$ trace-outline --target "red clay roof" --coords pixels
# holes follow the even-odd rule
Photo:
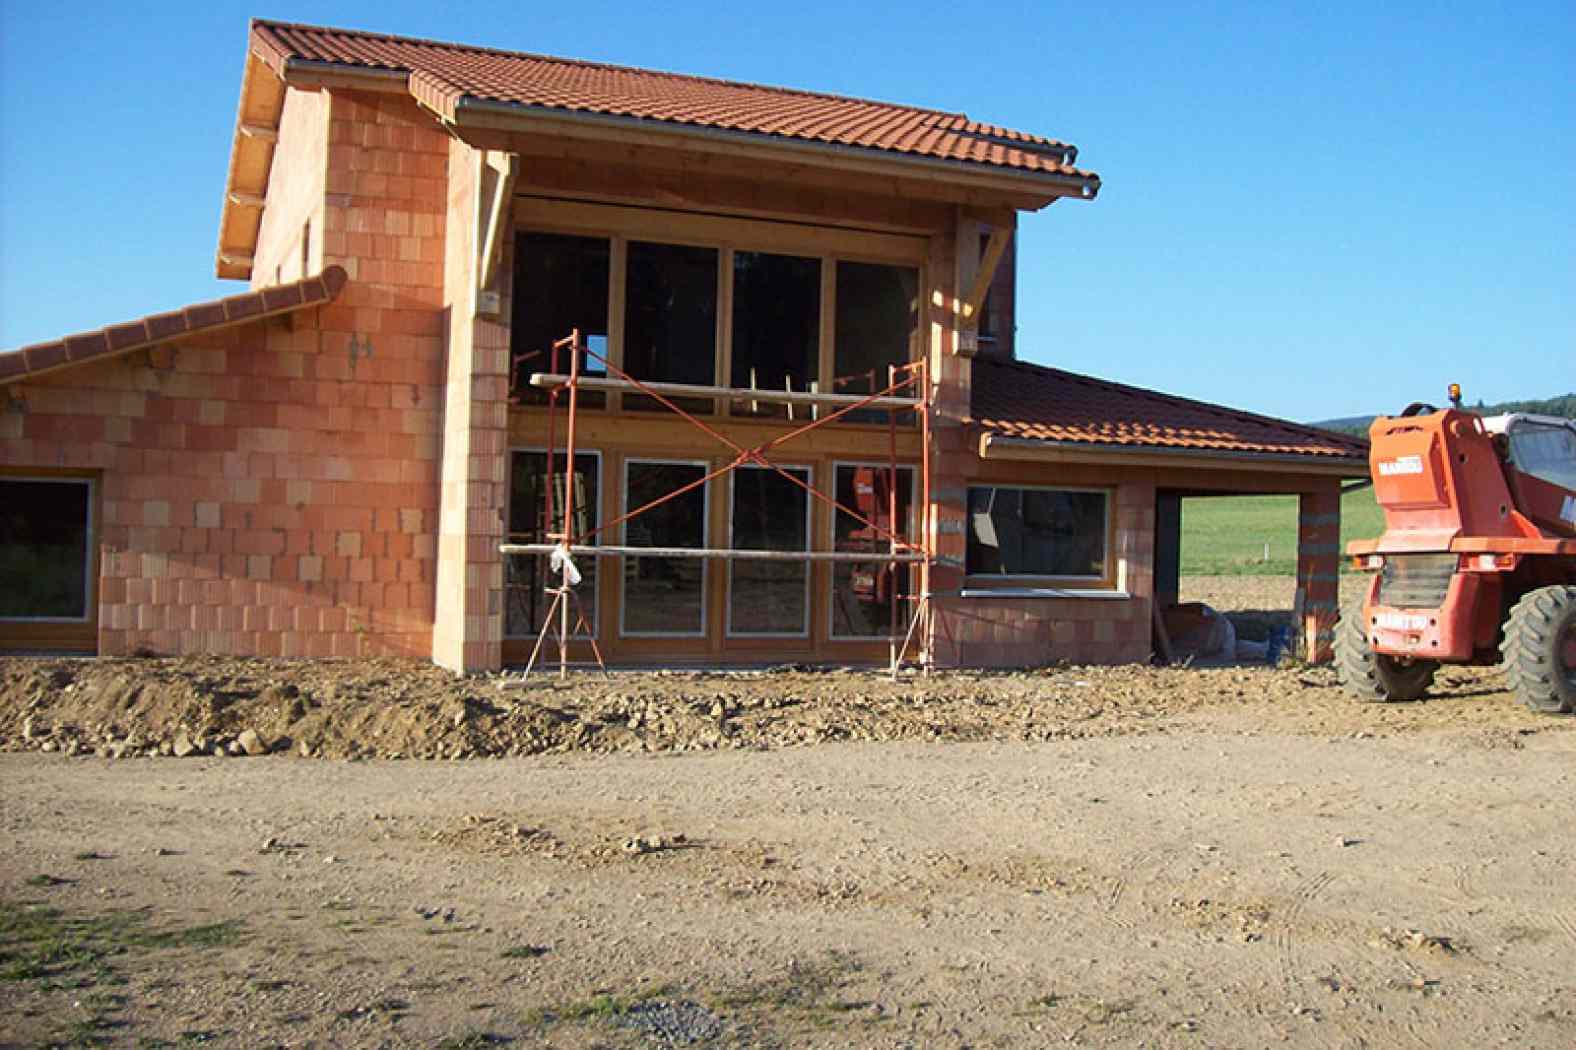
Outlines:
[[[0,385],[88,362],[102,360],[166,342],[178,337],[253,321],[323,304],[334,299],[348,282],[345,270],[336,265],[313,277],[252,292],[193,304],[178,310],[153,315],[0,354]]]
[[[963,114],[789,89],[357,31],[257,20],[252,23],[253,50],[283,78],[287,62],[323,63],[354,69],[405,72],[413,95],[451,120],[465,101],[504,104],[521,108],[601,115],[853,147],[1036,173],[1087,179],[1090,197],[1098,190],[1098,176],[1071,167],[1077,148],[1054,140],[969,119]]]
[[[1311,427],[1025,362],[1005,362],[981,357],[974,360],[971,417],[988,434],[1060,444],[1108,447],[1318,457],[1321,461],[1348,459],[1366,471],[1367,444],[1361,440]]]

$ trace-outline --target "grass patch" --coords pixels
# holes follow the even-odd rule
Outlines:
[[[716,996],[711,1004],[715,1009],[768,1013],[779,1019],[800,1022],[823,1028],[846,1026],[851,1023],[876,1024],[886,1018],[850,1016],[871,1005],[871,1001],[846,994],[863,970],[863,964],[847,953],[832,951],[820,959],[807,962],[793,962],[782,976],[744,985]]]
[[[487,1048],[504,1045],[511,1041],[506,1037],[488,1032],[473,1031],[441,1039],[436,1045],[437,1050],[483,1050]]]
[[[1297,496],[1239,496],[1184,499],[1182,503],[1181,568],[1182,575],[1294,575],[1296,570],[1298,519]],[[1341,510],[1341,550],[1352,539],[1376,538],[1384,531],[1383,515],[1374,498],[1372,486],[1344,495]]]
[[[549,948],[527,945],[516,945],[505,949],[499,956],[504,959],[532,959],[547,954]]]
[[[625,1014],[638,1005],[652,1000],[672,997],[678,990],[673,984],[661,984],[627,994],[600,991],[587,999],[546,1007],[531,1008],[522,1018],[527,1026],[545,1028],[562,1023],[608,1022]]]
[[[94,1046],[108,1041],[108,1033],[124,1024],[114,1016],[128,1004],[125,995],[112,990],[127,983],[116,964],[130,954],[173,948],[218,948],[238,942],[243,934],[239,923],[229,922],[170,929],[151,929],[146,911],[117,911],[91,916],[68,916],[59,909],[32,902],[0,901],[0,982],[33,982],[41,992],[71,992],[88,1014],[71,1022],[60,1035],[66,1046]]]

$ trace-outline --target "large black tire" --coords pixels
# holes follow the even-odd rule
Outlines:
[[[1514,606],[1506,623],[1501,652],[1509,686],[1528,707],[1537,713],[1568,714],[1576,712],[1576,586],[1554,585],[1530,591]]]
[[[1358,600],[1344,609],[1336,628],[1335,659],[1338,676],[1344,688],[1355,697],[1366,702],[1388,702],[1417,700],[1425,696],[1432,683],[1438,667],[1437,661],[1417,660],[1408,662],[1386,655],[1373,653],[1367,635],[1363,602]]]

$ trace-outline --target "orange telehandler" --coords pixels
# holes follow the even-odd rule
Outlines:
[[[1362,598],[1343,610],[1336,632],[1336,663],[1343,686],[1363,700],[1412,700],[1424,696],[1440,663],[1491,664],[1503,659],[1510,688],[1535,712],[1576,714],[1576,421],[1521,413],[1484,418],[1459,409],[1459,387],[1451,386],[1452,409],[1413,403],[1398,417],[1378,417],[1370,428],[1370,472],[1387,527],[1379,539],[1351,542],[1346,549],[1358,567],[1373,573]]]

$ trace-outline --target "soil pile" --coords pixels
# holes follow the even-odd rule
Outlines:
[[[898,680],[875,671],[782,669],[748,672],[580,672],[563,682],[541,673],[524,682],[516,675],[459,677],[428,665],[390,660],[338,662],[194,657],[171,659],[9,659],[0,664],[0,747],[124,756],[147,754],[255,754],[288,749],[305,756],[441,758],[569,752],[674,751],[726,748],[776,748],[838,740],[1039,740],[1103,736],[1157,728],[1168,716],[1289,686],[1301,672],[1290,669],[1159,670],[1141,667],[1061,668],[1021,672],[947,672]]]

